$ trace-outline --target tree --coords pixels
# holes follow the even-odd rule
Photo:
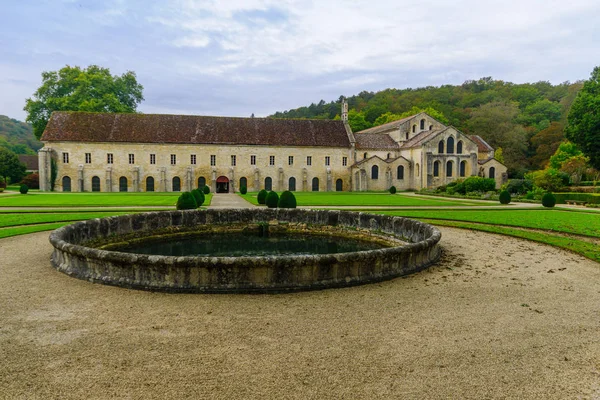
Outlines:
[[[554,155],[550,157],[550,167],[556,169],[560,169],[565,162],[571,158],[577,156],[582,155],[582,153],[577,146],[573,143],[567,141],[560,144]]]
[[[348,122],[353,132],[356,132],[370,128],[371,124],[365,120],[364,114],[353,109],[348,111]]]
[[[579,184],[588,167],[589,158],[583,155],[584,154],[579,154],[568,159],[564,162],[562,164],[560,171],[567,173],[570,177],[571,183],[575,185]]]
[[[129,71],[120,76],[111,75],[109,69],[92,65],[87,68],[65,66],[58,71],[47,71],[42,73],[42,84],[36,91],[32,97],[27,99],[24,109],[27,113],[27,122],[32,123],[34,135],[39,139],[43,132],[53,111],[74,111],[136,113],[137,106],[143,99],[143,86],[137,83],[135,72]]]
[[[0,176],[4,178],[8,182],[6,178],[10,178],[11,183],[20,182],[25,175],[26,171],[26,166],[19,162],[18,158],[16,154],[6,149],[0,148]]]
[[[600,67],[595,67],[591,75],[590,79],[584,82],[583,87],[579,92],[572,105],[568,115],[568,125],[566,129],[566,135],[568,139],[579,146],[582,150],[590,159],[590,164],[595,168],[600,169]]]

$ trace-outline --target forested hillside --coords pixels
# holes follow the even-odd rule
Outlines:
[[[30,154],[35,155],[37,150],[42,147],[42,143],[36,140],[32,132],[32,128],[29,124],[10,118],[6,116],[0,115],[0,147],[5,148],[19,154]]]
[[[564,137],[564,129],[569,109],[579,90],[582,86],[581,82],[572,83],[568,82],[556,85],[543,81],[535,83],[515,84],[487,77],[474,81],[469,81],[457,86],[449,85],[411,89],[387,89],[376,93],[364,91],[347,99],[349,106],[349,122],[354,132],[401,118],[424,110],[443,122],[452,125],[467,134],[479,134],[495,148],[502,148],[505,161],[512,176],[520,176],[526,171],[544,168]],[[339,118],[341,98],[328,104],[322,100],[316,104],[273,114],[273,118],[306,118],[329,119]]]

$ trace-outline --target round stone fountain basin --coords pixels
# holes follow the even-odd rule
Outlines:
[[[50,241],[54,248],[51,262],[56,269],[72,276],[94,282],[130,288],[160,291],[204,293],[237,292],[281,292],[349,286],[385,280],[422,270],[438,260],[440,256],[439,242],[441,235],[438,229],[430,225],[406,218],[342,211],[287,209],[222,209],[217,210],[169,211],[127,215],[84,221],[63,227],[51,233]],[[360,251],[346,251],[338,253],[254,256],[201,256],[181,256],[129,253],[114,250],[152,240],[166,241],[171,239],[249,231],[280,235],[307,234],[370,242],[380,248]]]

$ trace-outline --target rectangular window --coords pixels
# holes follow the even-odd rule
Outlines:
[[[91,164],[91,153],[85,153],[85,163],[87,164]]]
[[[170,157],[171,161],[171,165],[176,165],[176,156],[175,154],[171,154]]]
[[[326,156],[325,159],[325,166],[330,166],[330,156]]]
[[[293,166],[294,158],[293,156],[289,156],[288,159],[288,163],[291,167],[292,164]]]
[[[274,166],[275,164],[275,156],[270,156],[269,159],[269,165]]]
[[[312,164],[312,156],[307,156],[306,162],[307,166],[311,166]]]
[[[111,153],[107,153],[107,164],[113,164],[113,154]]]
[[[156,155],[154,154],[150,154],[150,164],[156,164]]]
[[[231,155],[231,166],[236,166],[236,155]]]
[[[252,165],[256,165],[256,157],[255,155],[251,155],[250,158],[250,164]]]
[[[134,164],[135,162],[134,154],[129,154],[128,156],[129,162],[129,164]]]
[[[193,153],[190,157],[190,162],[192,165],[196,165],[196,155],[194,154]]]
[[[216,166],[216,155],[211,155],[210,158],[210,165],[212,166]]]
[[[342,160],[342,164],[343,166],[347,166],[347,157],[343,157]]]
[[[62,154],[63,163],[69,163],[69,154],[64,152]]]

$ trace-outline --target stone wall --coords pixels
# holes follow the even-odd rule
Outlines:
[[[138,289],[175,292],[216,293],[223,292],[280,292],[348,286],[384,280],[422,270],[440,258],[439,242],[442,234],[433,226],[405,218],[340,211],[288,209],[233,209],[229,210],[207,210],[173,211],[135,214],[84,221],[63,227],[51,233],[50,242],[55,247],[51,262],[56,269],[69,275],[93,282]],[[323,255],[267,257],[182,257],[147,255],[114,252],[87,247],[85,243],[95,239],[116,237],[136,232],[150,232],[161,228],[186,229],[205,224],[260,223],[273,221],[314,225],[326,225],[393,236],[411,242],[405,245],[369,251]]]

